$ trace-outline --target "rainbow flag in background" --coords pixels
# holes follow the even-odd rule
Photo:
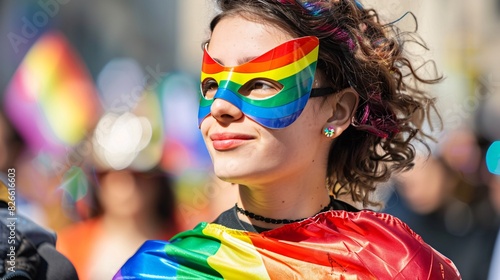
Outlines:
[[[5,101],[5,110],[12,122],[32,149],[37,152],[41,151],[57,155],[65,154],[66,147],[77,145],[94,125],[97,119],[100,107],[95,88],[90,75],[81,60],[63,35],[57,32],[50,32],[41,36],[25,56],[12,78],[6,90]]]
[[[452,262],[428,245],[404,223],[398,219],[387,214],[364,210],[359,212],[331,211],[319,214],[311,218],[260,234],[230,229],[220,225],[202,223],[192,230],[177,234],[170,242],[162,241],[148,241],[127,262],[115,276],[113,280],[130,279],[412,279],[462,279]]]

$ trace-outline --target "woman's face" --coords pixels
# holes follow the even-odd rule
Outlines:
[[[215,174],[220,178],[230,182],[247,185],[269,184],[281,179],[288,180],[294,176],[302,175],[306,172],[325,172],[326,164],[330,142],[321,133],[324,126],[331,114],[331,110],[327,109],[327,103],[323,103],[321,98],[312,98],[308,102],[300,116],[290,125],[282,129],[268,129],[255,122],[246,116],[234,105],[223,99],[215,99],[210,110],[210,115],[201,122],[201,131],[213,161]],[[239,65],[261,55],[294,37],[273,26],[246,19],[240,16],[231,16],[222,19],[214,29],[208,48],[211,57],[224,66],[234,66]],[[317,168],[318,164],[323,164],[322,168]]]

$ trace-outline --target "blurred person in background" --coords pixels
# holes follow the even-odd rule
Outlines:
[[[95,174],[95,183],[91,191],[94,198],[94,205],[91,204],[91,217],[70,226],[58,232],[57,249],[72,261],[81,279],[110,279],[116,271],[139,247],[145,240],[152,239],[167,240],[177,232],[175,218],[175,202],[172,188],[173,184],[171,177],[160,171],[152,171],[140,172],[127,169],[101,171]]]
[[[479,83],[480,94],[477,107],[470,119],[465,121],[467,125],[446,133],[430,157],[421,156],[413,170],[399,175],[395,179],[395,191],[387,202],[384,211],[400,218],[407,223],[430,244],[452,259],[459,269],[464,279],[500,279],[500,273],[497,269],[500,257],[494,258],[500,250],[497,234],[500,224],[500,198],[498,184],[498,176],[489,172],[486,163],[486,153],[492,142],[500,140],[500,112],[500,96],[488,86]]]
[[[494,219],[494,214],[490,211],[485,212],[485,206],[488,202],[486,187],[476,185],[466,179],[459,171],[452,168],[438,154],[427,157],[420,155],[416,161],[415,167],[411,170],[395,177],[395,191],[387,202],[383,211],[399,218],[405,222],[428,243],[451,259],[456,265],[464,279],[487,279],[488,272],[494,240],[494,233],[497,228],[496,224],[490,224]],[[465,149],[475,148],[462,146]]]
[[[0,171],[4,172],[6,169],[14,167],[13,165],[15,160],[24,148],[24,144],[22,139],[1,110],[0,111]]]
[[[500,136],[500,78],[498,66],[500,64],[495,64],[496,70],[491,72],[493,74],[483,77],[480,81],[480,91],[483,97],[482,101],[479,105],[475,116],[475,120],[474,124],[477,132],[479,145],[481,152],[482,158],[477,177],[488,186],[489,194],[488,192],[489,199],[497,216],[495,220],[491,220],[500,225],[500,150],[499,146]],[[500,228],[495,233],[496,238],[490,265],[488,280],[496,280],[500,279]],[[496,62],[499,62],[498,57],[496,57]],[[498,47],[498,44],[493,46]]]
[[[73,280],[78,279],[77,273],[73,265],[68,259],[55,249],[56,235],[52,230],[42,227],[28,217],[19,213],[16,208],[19,206],[16,193],[17,185],[16,179],[17,175],[15,169],[7,168],[6,173],[0,172],[0,233],[2,237],[2,242],[0,242],[0,279],[32,280],[48,280],[52,279],[69,280]]]
[[[38,224],[56,230],[66,225],[71,222],[70,218],[66,216],[62,210],[61,203],[61,193],[58,189],[60,181],[60,174],[49,168],[43,163],[43,159],[35,154],[26,143],[25,139],[19,133],[6,114],[0,110],[0,172],[6,172],[7,169],[14,168],[17,174],[16,178],[18,186],[16,190],[17,210],[31,219]]]
[[[145,87],[140,67],[132,58],[111,60],[98,77],[98,84],[104,111],[87,142],[91,150],[79,175],[83,180],[76,179],[64,186],[75,205],[75,209],[85,217],[85,207],[80,207],[82,200],[90,201],[86,208],[90,210],[90,217],[59,232],[57,248],[73,262],[81,279],[110,279],[118,269],[139,247],[143,242],[149,239],[167,240],[177,232],[176,211],[176,203],[173,177],[160,168],[164,138],[163,134],[160,103],[154,87]],[[86,178],[90,182],[87,189],[85,182]],[[134,97],[122,103],[123,98],[129,98]]]
[[[45,280],[56,279],[74,280],[78,278],[75,268],[68,259],[55,250],[57,240],[55,232],[46,225],[41,225],[39,217],[46,217],[50,213],[44,213],[46,208],[27,204],[35,201],[28,201],[25,196],[27,189],[23,184],[27,182],[22,178],[28,176],[22,166],[23,162],[19,157],[25,152],[26,146],[24,141],[4,113],[0,110],[0,232],[2,236],[2,242],[0,242],[0,278],[7,279]],[[33,215],[32,211],[42,213],[38,215]],[[44,187],[37,183],[36,187]],[[27,207],[31,206],[31,212]],[[14,259],[11,258],[14,253]]]
[[[495,237],[494,247],[492,247],[492,253],[488,277],[487,280],[496,280],[500,279],[500,230],[497,230]],[[500,175],[493,175],[490,179],[489,185],[490,191],[490,196],[494,207],[497,214],[497,223],[500,216]]]

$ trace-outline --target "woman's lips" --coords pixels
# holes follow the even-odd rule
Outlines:
[[[242,145],[248,141],[254,139],[254,137],[250,136],[251,135],[232,133],[215,133],[210,135],[210,139],[212,140],[212,144],[215,150],[221,151],[233,149],[241,145]]]

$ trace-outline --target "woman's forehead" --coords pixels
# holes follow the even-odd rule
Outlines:
[[[236,15],[224,18],[217,24],[212,33],[212,35],[207,47],[207,50],[214,59],[222,65],[227,66],[233,66],[240,65],[250,60],[263,54],[281,44],[293,38],[292,36],[284,32],[278,28],[271,25],[262,23],[247,19],[244,17]]]

